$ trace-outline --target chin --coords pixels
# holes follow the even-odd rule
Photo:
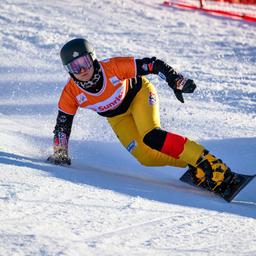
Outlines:
[[[93,77],[91,76],[86,76],[88,77],[84,77],[80,80],[87,82],[85,81],[88,81]]]
[[[92,76],[88,75],[84,76],[81,75],[81,76],[76,75],[75,77],[79,80],[85,82],[90,80]]]

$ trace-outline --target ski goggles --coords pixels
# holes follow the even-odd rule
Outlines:
[[[83,55],[75,59],[66,65],[64,65],[65,69],[69,72],[73,74],[78,74],[80,73],[82,68],[86,70],[90,69],[93,65],[93,62],[90,55],[88,54],[84,55]]]

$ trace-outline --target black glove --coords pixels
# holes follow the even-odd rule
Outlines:
[[[168,84],[174,91],[174,93],[176,97],[180,102],[184,103],[184,99],[182,93],[193,93],[196,87],[196,85],[192,79],[187,79],[180,75],[180,77],[171,82],[168,82]]]
[[[69,156],[68,155],[67,149],[64,147],[58,146],[54,146],[54,154],[48,157],[47,160],[49,162],[58,165],[71,165],[71,160]]]

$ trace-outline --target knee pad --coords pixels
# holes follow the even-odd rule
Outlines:
[[[164,144],[167,134],[168,133],[160,128],[155,128],[149,132],[144,136],[143,141],[146,145],[153,149],[160,151],[161,151],[162,148]]]
[[[159,128],[155,128],[145,135],[143,141],[146,145],[165,154],[175,158],[175,159],[179,159],[179,157],[182,153],[184,150],[185,143],[187,142],[187,138],[180,135],[168,132],[165,131]]]

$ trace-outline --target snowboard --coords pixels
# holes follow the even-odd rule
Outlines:
[[[230,202],[237,197],[238,197],[243,190],[247,189],[249,194],[254,192],[254,201],[256,201],[256,197],[255,193],[256,187],[256,175],[249,175],[241,174],[234,172],[232,172],[232,177],[229,182],[230,183],[224,184],[223,184],[222,188],[215,191],[213,191],[202,183],[202,184],[198,185],[193,182],[193,178],[191,173],[188,169],[182,176],[180,179],[183,182],[203,190],[209,191],[224,199],[225,201]],[[246,200],[246,195],[245,198],[239,198],[240,201]]]

